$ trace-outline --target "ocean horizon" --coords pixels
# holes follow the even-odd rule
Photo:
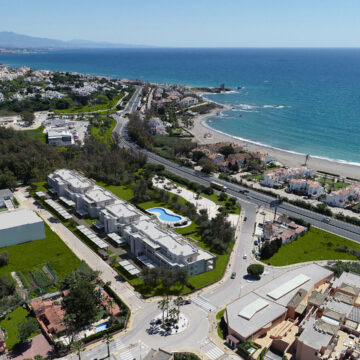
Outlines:
[[[230,106],[230,110],[223,110],[220,116],[213,116],[206,119],[205,124],[219,132],[266,146],[301,154],[309,154],[315,157],[360,165],[360,49],[356,48],[229,48],[207,49],[201,48],[150,48],[148,49],[119,49],[63,50],[26,54],[0,54],[0,63],[16,67],[24,65],[32,68],[85,73],[119,78],[138,79],[143,81],[169,83],[198,87],[219,86],[223,83],[234,91],[221,94],[205,94],[207,99]]]

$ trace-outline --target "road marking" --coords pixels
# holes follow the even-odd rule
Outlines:
[[[205,339],[202,343],[201,349],[211,360],[215,360],[224,355],[224,351],[223,351],[218,347],[211,341],[209,339]]]
[[[121,360],[131,360],[135,358],[131,352],[132,351],[128,350],[120,354],[116,355],[116,359]]]
[[[215,306],[209,302],[209,300],[204,297],[203,297],[200,295],[192,299],[193,304],[194,303],[207,313],[212,311],[216,309],[216,306]]]

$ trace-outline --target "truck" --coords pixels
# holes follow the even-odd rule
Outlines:
[[[213,188],[220,191],[225,192],[227,189],[227,187],[219,183],[215,182],[211,182],[210,184],[212,188]]]

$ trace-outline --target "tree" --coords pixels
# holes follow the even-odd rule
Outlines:
[[[169,314],[172,319],[176,319],[174,318],[178,319],[179,317],[179,310],[176,308],[172,308],[169,310]]]
[[[234,154],[234,152],[235,152],[233,147],[231,146],[233,145],[228,145],[226,146],[225,146],[221,148],[220,148],[219,152],[225,156],[226,159],[230,154]]]
[[[167,311],[169,306],[169,300],[166,298],[162,298],[158,303],[158,307],[162,312],[162,324],[166,323],[165,322],[165,311]]]
[[[261,264],[252,264],[247,267],[247,271],[249,275],[259,277],[262,273],[263,275],[264,270],[264,266]]]
[[[109,346],[110,344],[113,340],[113,338],[111,334],[107,333],[106,332],[103,338],[103,339],[105,342],[107,346],[108,354],[108,358],[110,358],[110,346]]]
[[[22,115],[22,120],[29,126],[33,124],[35,118],[34,114],[28,111],[24,111],[23,113],[22,111],[21,117]]]
[[[78,327],[84,326],[88,324],[93,320],[96,315],[98,311],[97,307],[100,302],[100,292],[95,289],[94,285],[84,280],[80,280],[71,287],[68,294],[64,297],[63,302],[67,314],[71,314],[75,315],[75,319]]]
[[[26,321],[23,321],[18,324],[18,330],[20,342],[23,343],[35,332],[38,330],[38,324],[36,320],[32,318],[30,318]]]
[[[178,297],[173,300],[174,305],[177,307],[178,312],[178,316],[179,318],[180,311],[180,307],[184,305],[185,301],[184,300],[181,296]]]
[[[208,158],[204,157],[200,159],[199,164],[202,168],[201,171],[207,174],[211,174],[213,172],[217,169],[216,165]]]
[[[0,267],[7,265],[9,261],[8,253],[9,252],[5,251],[1,253],[0,254]]]
[[[134,193],[134,197],[132,199],[133,202],[136,203],[143,202],[149,200],[149,197],[147,193],[148,187],[146,180],[142,179],[140,179],[140,180],[136,182],[132,189]]]
[[[76,341],[71,344],[71,348],[78,356],[79,360],[81,360],[81,353],[84,349],[84,346],[83,341],[79,340],[80,341]]]

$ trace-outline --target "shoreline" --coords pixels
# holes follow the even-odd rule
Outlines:
[[[218,103],[203,97],[204,101],[216,103],[218,105],[222,106],[222,109],[215,109],[206,114],[196,116],[194,119],[194,126],[187,130],[194,136],[194,140],[199,144],[205,144],[223,142],[232,142],[243,147],[246,151],[255,152],[267,153],[270,155],[274,156],[275,160],[289,167],[299,167],[304,164],[306,154],[301,154],[294,151],[282,149],[259,143],[222,132],[211,127],[206,121],[210,117],[217,116],[217,113],[232,107],[231,106]],[[316,170],[338,175],[341,177],[356,178],[360,180],[360,165],[339,160],[326,159],[310,154],[307,164],[307,167]],[[211,137],[204,137],[205,134],[211,134]]]

